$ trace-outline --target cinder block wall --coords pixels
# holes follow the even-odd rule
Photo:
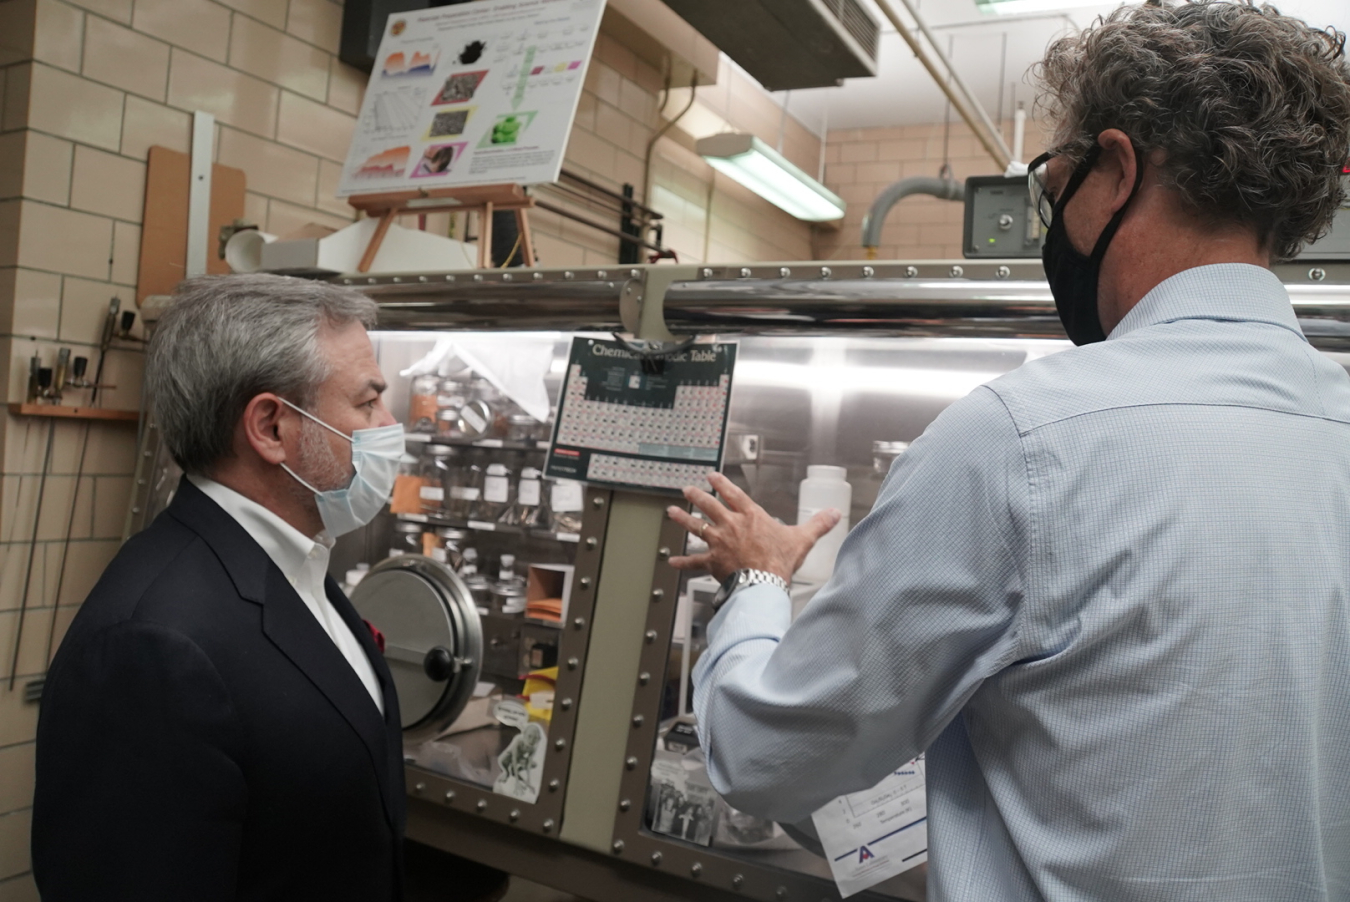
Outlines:
[[[1002,174],[966,124],[954,116],[949,127],[941,123],[897,127],[830,130],[826,146],[826,185],[847,201],[848,212],[838,232],[818,231],[815,249],[820,259],[862,259],[866,254],[861,243],[861,223],[875,197],[888,185],[903,178],[918,176],[937,177],[944,161],[950,162],[952,177],[962,181],[969,176]],[[963,204],[924,196],[910,196],[893,207],[883,229],[878,254],[879,259],[961,258]],[[1037,121],[1028,120],[1024,142],[1024,163],[1042,152],[1044,141]],[[1003,123],[1004,142],[1012,146],[1012,123]]]

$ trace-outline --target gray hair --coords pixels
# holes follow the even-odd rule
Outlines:
[[[376,325],[376,303],[358,292],[325,283],[265,274],[203,276],[183,281],[175,291],[175,301],[161,318],[147,352],[146,387],[162,437],[175,460],[186,473],[206,476],[217,463],[231,454],[236,424],[252,398],[263,392],[273,392],[305,408],[313,403],[318,387],[331,375],[330,363],[319,350],[318,333],[323,323],[338,328],[357,321],[368,329]]]
[[[1052,147],[1077,163],[1105,129],[1118,128],[1128,135],[1139,153],[1161,156],[1162,183],[1176,190],[1187,208],[1211,224],[1237,223],[1252,227],[1277,261],[1293,258],[1304,244],[1325,234],[1345,196],[1343,169],[1350,154],[1350,70],[1344,54],[1345,36],[1330,28],[1320,31],[1267,5],[1203,0],[1176,5],[1120,7],[1082,33],[1053,42],[1033,73],[1045,93],[1038,102],[1058,124]]]

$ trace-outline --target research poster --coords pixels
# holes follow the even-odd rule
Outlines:
[[[604,7],[604,0],[481,0],[469,3],[390,15],[353,135],[337,196],[507,183],[534,184],[557,180]]]

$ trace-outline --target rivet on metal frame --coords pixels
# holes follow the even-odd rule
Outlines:
[[[658,602],[662,599],[664,594],[662,589],[657,588],[652,591],[651,595],[651,599],[653,603]]]
[[[570,271],[565,271],[562,277],[566,280],[574,280],[575,276],[574,272]]]
[[[367,284],[377,284],[378,280],[373,277],[367,277]]]
[[[445,792],[444,799],[445,804],[452,804],[456,796],[456,792],[453,790],[449,790]]]
[[[453,282],[457,279],[454,275],[448,274],[444,276],[444,281],[449,282]]]
[[[791,269],[788,267],[780,267],[779,271],[779,277],[784,279],[791,278]]]
[[[1011,271],[1009,267],[1005,265],[1001,265],[996,268],[995,273],[996,278],[1000,280],[1005,280],[1009,278],[1011,274]]]
[[[414,785],[414,791],[419,794],[423,793],[426,789],[426,785],[424,782],[420,782]]]
[[[690,868],[690,873],[693,878],[698,878],[701,876],[703,868],[700,862],[694,862]]]
[[[573,704],[573,700],[570,698],[563,698],[560,702],[560,708],[564,711],[570,710]]]
[[[592,582],[591,577],[582,577],[579,582],[580,587],[584,589],[590,587]]]
[[[958,265],[954,265],[950,268],[949,275],[953,278],[961,278],[964,274],[964,270],[962,266]]]
[[[641,277],[641,271],[635,268],[630,270],[629,275],[631,279],[637,279]]]
[[[551,819],[546,819],[541,826],[542,832],[547,833],[551,833],[554,826],[554,821]]]
[[[596,276],[598,280],[604,280],[608,278],[608,272],[605,270],[597,270]]]
[[[654,630],[650,630],[646,632],[645,637],[647,644],[652,644],[656,641],[658,637],[658,633]]]
[[[592,501],[592,506],[597,509],[603,508],[604,504],[604,500],[603,496],[595,496]]]
[[[419,276],[417,280],[421,283],[425,283],[429,281],[428,276]]]
[[[508,273],[503,273],[501,278],[504,282],[508,282],[513,281],[514,277],[512,273],[506,272]]]
[[[779,901],[788,899],[788,892],[787,887],[781,886],[776,889],[775,896]]]
[[[661,560],[667,560],[671,554],[670,548],[663,546],[658,549],[658,558]]]
[[[1319,267],[1313,267],[1308,274],[1308,278],[1313,281],[1321,281],[1325,279],[1326,275],[1325,270]]]
[[[832,269],[829,267],[820,267],[820,277],[823,279],[827,279],[831,278],[832,274]]]
[[[395,283],[401,283],[402,281],[401,277],[396,276],[391,279]]]
[[[875,276],[875,269],[871,266],[864,266],[861,271],[863,278],[869,279]]]
[[[548,788],[550,792],[556,792],[560,787],[560,781],[556,778],[549,781]]]
[[[488,804],[486,800],[479,799],[475,807],[479,814],[486,810]]]
[[[612,851],[616,854],[622,854],[625,846],[623,840],[615,840],[612,845]]]
[[[566,749],[566,740],[562,738],[558,738],[554,744],[555,750],[560,752]]]
[[[739,269],[739,274],[740,278],[750,278],[752,274],[752,270],[747,267],[743,267]]]
[[[656,851],[651,854],[650,860],[653,867],[658,867],[662,862],[663,857],[661,851]]]
[[[598,545],[598,539],[593,536],[592,537],[588,537],[585,541],[586,548],[589,550],[594,550]]]
[[[704,268],[700,270],[700,274],[701,278],[707,279],[712,277],[713,273],[712,268]]]
[[[579,659],[576,657],[570,657],[567,662],[567,666],[569,670],[575,670],[579,665]]]
[[[585,628],[586,622],[584,618],[578,617],[573,620],[573,625],[576,630],[581,630]]]
[[[484,276],[480,273],[475,273],[473,276],[473,281],[480,283],[484,281]]]
[[[631,808],[631,801],[627,799],[622,799],[619,804],[619,810],[622,812],[628,812]]]
[[[520,809],[512,809],[509,813],[509,819],[511,822],[515,822],[519,820],[520,814]]]
[[[650,673],[646,672],[639,673],[638,681],[640,685],[645,686],[649,684],[651,677]]]
[[[740,874],[736,874],[732,876],[731,885],[734,890],[739,891],[743,888],[744,882],[744,877]]]
[[[904,276],[907,278],[914,278],[918,276],[918,268],[911,265],[904,268]]]
[[[533,281],[542,281],[544,277],[542,273],[537,271],[532,274]]]
[[[352,280],[348,278],[349,279],[344,279],[343,282],[346,285],[350,285],[352,284]]]
[[[644,716],[640,714],[633,716],[632,720],[632,724],[634,728],[640,728],[644,724],[645,720]]]
[[[626,769],[633,770],[637,767],[638,761],[638,757],[630,756],[625,761]]]

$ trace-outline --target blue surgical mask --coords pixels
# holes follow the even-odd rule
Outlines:
[[[371,521],[389,499],[405,449],[404,429],[402,424],[356,430],[349,436],[288,401],[281,399],[287,406],[352,443],[352,461],[355,471],[351,481],[345,488],[320,492],[283,463],[282,468],[302,485],[314,493],[318,509],[328,535],[334,538],[364,526]]]

